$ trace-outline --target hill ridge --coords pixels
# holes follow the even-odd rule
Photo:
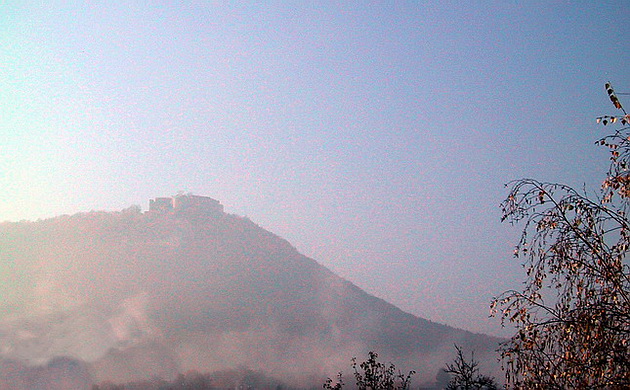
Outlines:
[[[287,378],[291,384],[303,384],[331,375],[346,366],[352,356],[362,356],[372,349],[404,368],[419,369],[421,382],[430,382],[444,362],[450,361],[454,342],[471,351],[483,361],[493,356],[499,339],[439,324],[407,313],[382,299],[367,293],[351,282],[338,276],[316,261],[301,254],[289,242],[246,218],[224,212],[144,213],[133,207],[121,211],[79,213],[32,222],[0,224],[0,254],[4,270],[0,273],[24,282],[7,296],[0,310],[11,315],[0,316],[0,337],[7,346],[0,354],[3,359],[27,360],[42,363],[61,355],[85,361],[94,380],[126,381],[161,376],[167,379],[180,372],[192,369],[204,371],[247,367]],[[24,322],[32,324],[24,334]]]

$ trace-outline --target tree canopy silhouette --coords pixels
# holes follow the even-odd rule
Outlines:
[[[356,383],[357,390],[406,390],[410,389],[411,377],[417,372],[411,371],[406,375],[396,369],[394,363],[385,364],[378,361],[378,354],[374,352],[369,352],[367,360],[361,363],[357,363],[356,357],[352,359],[352,366]],[[341,372],[337,375],[338,381],[333,385],[333,379],[328,378],[322,387],[327,390],[342,390],[345,384]]]

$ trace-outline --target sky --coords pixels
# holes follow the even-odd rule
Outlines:
[[[243,215],[292,243],[299,250],[370,293],[420,317],[477,332],[508,336],[496,318],[488,318],[490,299],[508,289],[520,287],[525,274],[512,253],[520,228],[500,223],[500,204],[510,180],[528,177],[596,190],[607,167],[606,151],[593,143],[611,129],[596,125],[595,116],[617,113],[602,87],[609,80],[618,92],[630,92],[628,1],[512,1],[270,2],[156,1],[109,2],[33,1],[0,1],[0,221],[32,220],[92,210],[119,210],[136,204],[146,209],[150,198],[186,191],[219,199],[228,212]]]

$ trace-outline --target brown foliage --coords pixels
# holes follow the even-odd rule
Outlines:
[[[524,222],[523,234],[515,250],[515,257],[523,258],[527,276],[522,291],[507,291],[492,302],[493,313],[498,313],[503,322],[511,322],[518,332],[500,349],[508,385],[517,388],[567,389],[572,388],[627,388],[630,384],[630,272],[626,257],[630,244],[630,226],[627,215],[630,196],[630,181],[627,170],[630,153],[630,127],[625,127],[597,142],[609,147],[611,164],[607,177],[603,182],[600,198],[594,200],[566,185],[524,179],[513,182],[508,197],[502,204],[503,220],[511,223]]]

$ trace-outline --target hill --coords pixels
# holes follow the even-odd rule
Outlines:
[[[393,361],[402,369],[417,369],[420,373],[415,382],[431,382],[445,362],[452,360],[455,342],[466,350],[475,350],[479,359],[493,364],[498,339],[463,331],[413,316],[378,298],[368,294],[297,251],[287,241],[267,231],[246,218],[224,213],[221,209],[203,210],[192,208],[178,210],[162,209],[143,213],[136,206],[119,212],[90,212],[38,221],[0,224],[0,343],[1,372],[11,366],[16,379],[21,367],[47,366],[64,356],[64,365],[80,368],[79,377],[96,382],[125,382],[160,377],[169,380],[190,369],[205,372],[244,368],[260,371],[296,386],[321,386],[322,379],[348,367],[351,356],[365,356],[369,350],[377,350],[383,359]]]

